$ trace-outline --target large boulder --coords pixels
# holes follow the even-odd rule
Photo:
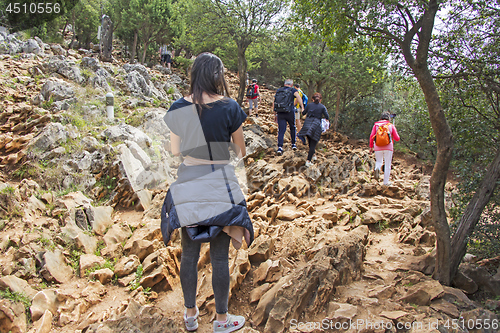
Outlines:
[[[69,137],[69,133],[63,125],[59,123],[48,123],[45,127],[36,137],[34,137],[30,144],[32,147],[44,152],[55,148],[59,145],[66,142]]]
[[[134,127],[127,124],[121,124],[119,125],[110,127],[105,130],[101,133],[101,138],[109,140],[110,144],[111,143],[129,140],[136,142],[143,150],[151,145],[152,141],[145,133]]]
[[[48,101],[53,100],[54,102],[61,101],[72,98],[76,95],[71,85],[62,80],[52,79],[46,81],[41,90],[41,94],[44,100]]]
[[[281,278],[270,290],[266,292],[259,302],[251,320],[256,325],[265,325],[264,332],[286,332],[287,324],[292,319],[298,319],[305,314],[313,316],[321,311],[327,306],[335,292],[337,286],[350,283],[361,278],[365,250],[364,246],[367,241],[369,231],[365,226],[361,226],[337,243],[324,246],[306,265]]]

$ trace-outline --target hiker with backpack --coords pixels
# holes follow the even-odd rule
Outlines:
[[[167,66],[168,70],[171,71],[172,58],[173,56],[172,52],[170,48],[170,44],[163,44],[162,47],[161,45],[159,50],[160,56],[160,62],[163,67]]]
[[[258,106],[258,102],[260,101],[260,94],[259,87],[257,84],[257,80],[253,78],[252,83],[252,84],[247,87],[246,95],[249,105],[249,116],[252,116],[252,109],[254,110],[253,115],[254,113],[257,117]]]
[[[390,185],[389,181],[391,169],[391,165],[393,153],[393,142],[401,140],[394,125],[390,123],[390,114],[387,112],[383,112],[380,117],[379,121],[375,122],[370,135],[370,154],[374,151],[376,160],[374,174],[375,179],[379,180],[380,170],[384,163],[384,176],[383,185]]]
[[[302,128],[298,134],[299,139],[305,144],[305,138],[307,137],[309,146],[309,150],[305,166],[309,167],[313,165],[312,161],[315,149],[320,139],[322,131],[321,121],[323,118],[330,119],[326,107],[321,103],[322,99],[321,93],[315,92],[312,97],[313,103],[308,103],[303,112],[302,113],[303,115],[307,115]]]
[[[297,132],[300,132],[302,125],[301,126],[300,116],[301,112],[305,109],[301,109],[298,101],[295,97],[294,106],[296,114],[295,116],[296,120],[296,124]],[[297,89],[302,99],[303,104],[306,108],[308,102],[308,98],[306,94],[300,89],[300,85],[297,83],[294,84],[295,89]]]
[[[277,154],[282,156],[283,152],[284,135],[285,135],[287,124],[290,126],[291,142],[293,151],[297,149],[296,144],[296,130],[295,123],[294,98],[298,99],[300,107],[304,110],[304,107],[301,96],[299,95],[298,90],[293,87],[293,80],[289,79],[286,79],[283,86],[276,91],[274,102],[275,121],[278,125],[278,147]]]

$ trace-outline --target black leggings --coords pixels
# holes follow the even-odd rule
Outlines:
[[[308,138],[309,150],[307,158],[308,161],[312,161],[311,160],[315,152],[316,145],[317,145],[319,141],[314,140],[309,137],[306,138]]]

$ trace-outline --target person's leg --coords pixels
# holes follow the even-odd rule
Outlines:
[[[248,99],[249,107],[249,116],[251,116],[252,115],[253,103],[254,100],[252,99]]]
[[[212,268],[212,285],[214,293],[217,317],[217,321],[224,321],[226,320],[225,316],[228,310],[228,301],[230,282],[230,277],[228,261],[228,255],[230,239],[232,238],[222,231],[210,242],[210,256]]]
[[[255,115],[257,115],[258,109],[258,98],[254,98],[256,99],[253,99],[254,105],[254,111]]]
[[[285,116],[285,113],[279,113],[277,114],[278,128],[278,148],[282,148],[283,146],[284,140],[284,136],[286,131],[287,125],[287,121]]]
[[[181,238],[182,250],[180,270],[180,280],[184,297],[184,304],[188,311],[187,316],[193,316],[196,311],[197,276],[197,267],[199,258],[200,244],[192,241],[187,234],[185,228],[181,228]]]
[[[296,134],[295,117],[295,112],[291,112],[287,113],[287,123],[289,124],[290,128],[291,141],[292,145],[295,145],[296,143]]]
[[[375,167],[376,170],[380,170],[382,166],[383,163],[384,153],[383,151],[375,151],[375,156],[376,160]]]
[[[299,133],[302,127],[301,121],[300,118],[300,113],[298,112],[297,111],[295,115],[295,119],[296,129],[297,133]]]
[[[318,141],[314,140],[309,137],[308,136],[309,150],[307,158],[308,161],[312,161],[312,158],[315,152],[316,147],[318,143]]]
[[[383,183],[384,185],[388,185],[390,176],[393,151],[389,150],[385,150],[383,151],[384,163],[385,163],[384,170],[384,179]]]
[[[171,61],[172,63],[171,57],[168,53],[166,56],[166,59],[167,67],[170,71],[171,67]]]

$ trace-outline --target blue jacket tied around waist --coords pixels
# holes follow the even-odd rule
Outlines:
[[[250,235],[250,245],[254,237],[253,226],[247,210],[246,202],[237,180],[234,168],[231,164],[216,164],[189,166],[182,164],[177,171],[178,178],[170,187],[165,198],[161,213],[161,230],[165,246],[169,243],[173,230],[184,226],[189,236],[193,241],[208,242],[212,239],[227,226],[239,226],[247,229]]]

